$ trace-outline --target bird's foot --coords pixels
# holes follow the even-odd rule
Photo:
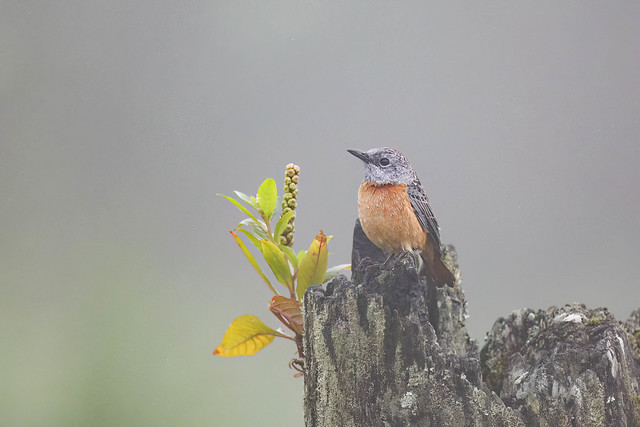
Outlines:
[[[383,270],[392,270],[396,262],[398,254],[391,253],[385,261],[380,265],[380,269]]]

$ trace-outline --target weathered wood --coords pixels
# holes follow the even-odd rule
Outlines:
[[[640,311],[622,326],[604,309],[592,310],[576,305],[535,313],[530,310],[515,312],[510,318],[498,320],[482,353],[482,369],[475,341],[470,339],[465,327],[466,303],[452,247],[445,250],[445,259],[457,274],[456,288],[437,289],[416,271],[413,256],[400,256],[380,267],[386,256],[368,241],[357,224],[354,235],[352,280],[339,275],[324,290],[320,287],[310,287],[304,298],[305,340],[305,422],[307,426],[423,426],[626,425],[637,425],[640,418],[640,370],[634,352],[640,324]]]
[[[501,318],[494,325],[481,354],[484,377],[488,384],[508,406],[518,410],[528,425],[579,426],[640,426],[640,398],[639,393],[640,371],[625,329],[607,310],[602,308],[591,310],[580,304],[572,304],[559,308],[553,307],[545,311],[526,309],[515,311],[507,318]]]

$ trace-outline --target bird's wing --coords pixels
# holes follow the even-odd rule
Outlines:
[[[435,217],[430,207],[429,202],[423,187],[417,177],[407,188],[407,190],[412,207],[421,226],[434,240],[439,251],[441,246],[439,227]]]

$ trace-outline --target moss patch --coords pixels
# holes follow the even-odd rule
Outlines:
[[[601,317],[597,316],[599,317],[594,317],[586,321],[586,325],[591,326],[599,325],[599,324],[603,323],[606,319],[605,317]]]

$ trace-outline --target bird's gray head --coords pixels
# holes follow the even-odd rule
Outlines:
[[[371,149],[365,152],[351,149],[347,150],[351,154],[361,159],[365,164],[365,181],[372,182],[379,185],[388,184],[404,184],[409,185],[416,179],[416,175],[407,159],[398,151],[392,148],[384,147]]]

